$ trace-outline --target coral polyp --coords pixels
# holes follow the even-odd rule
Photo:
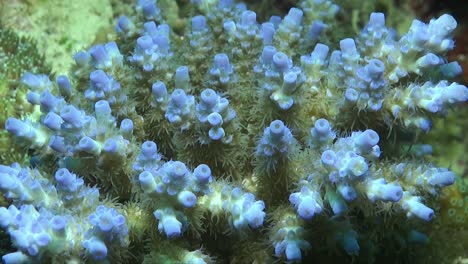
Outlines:
[[[375,262],[396,248],[414,248],[426,243],[431,222],[439,218],[439,198],[443,189],[455,183],[458,176],[448,168],[439,167],[423,159],[432,149],[429,145],[414,147],[419,155],[403,154],[403,133],[411,136],[430,132],[434,119],[445,117],[451,109],[468,101],[468,88],[456,80],[462,71],[458,62],[447,60],[447,53],[454,48],[453,34],[458,22],[447,13],[426,23],[415,19],[405,34],[400,35],[386,24],[385,13],[371,13],[368,21],[356,36],[342,35],[337,42],[334,29],[340,28],[340,7],[332,1],[301,1],[283,17],[274,16],[263,22],[244,4],[226,0],[185,2],[184,7],[191,15],[174,23],[165,10],[170,5],[151,0],[139,0],[134,11],[115,20],[116,39],[76,52],[69,74],[52,77],[34,68],[18,77],[28,111],[5,119],[5,130],[27,159],[0,166],[0,189],[8,205],[0,208],[0,225],[10,237],[14,251],[2,256],[3,263],[69,263],[76,261],[92,263],[250,263],[329,261],[352,261]]]

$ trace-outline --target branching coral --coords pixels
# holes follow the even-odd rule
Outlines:
[[[193,18],[187,20],[182,35],[177,35],[165,21],[164,11],[153,0],[139,0],[134,15],[119,18],[116,24],[117,41],[93,46],[74,55],[75,64],[68,76],[58,76],[54,82],[39,73],[26,73],[21,78],[22,87],[29,89],[25,98],[40,114],[25,118],[9,117],[4,128],[31,153],[31,168],[17,164],[0,166],[0,189],[11,205],[0,209],[1,225],[8,233],[17,251],[3,256],[4,263],[63,262],[81,259],[90,263],[168,262],[185,263],[205,263],[235,261],[242,263],[270,263],[275,259],[296,263],[307,258],[320,260],[332,250],[335,259],[358,258],[371,261],[386,255],[378,252],[402,243],[409,247],[426,242],[423,225],[437,217],[436,204],[441,189],[454,183],[456,174],[445,168],[439,168],[421,159],[393,156],[391,151],[386,152],[389,141],[385,135],[412,130],[429,132],[432,119],[445,115],[450,107],[468,100],[468,88],[450,80],[462,71],[458,63],[446,61],[445,54],[455,45],[451,37],[457,22],[448,14],[425,23],[415,20],[406,34],[399,36],[385,25],[385,14],[372,12],[369,22],[355,38],[345,38],[335,45],[329,44],[339,7],[331,1],[302,1],[284,17],[272,16],[269,21],[259,24],[254,11],[228,0],[194,1],[189,5]],[[222,239],[229,239],[229,243],[217,243]],[[255,254],[245,253],[255,247]]]

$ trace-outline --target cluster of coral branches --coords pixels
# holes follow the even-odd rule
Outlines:
[[[62,75],[51,81],[48,76],[36,72],[23,74],[18,92],[33,108],[31,113],[6,119],[5,127],[18,147],[30,156],[29,162],[0,165],[0,190],[10,204],[0,208],[0,225],[9,235],[16,251],[2,256],[3,263],[63,263],[82,260],[92,263],[128,263],[134,261],[149,263],[215,263],[229,260],[233,263],[270,263],[276,260],[299,261],[335,250],[337,256],[370,256],[382,251],[386,230],[392,229],[394,241],[409,245],[426,243],[423,224],[437,216],[437,198],[442,188],[454,183],[455,174],[447,169],[434,166],[424,161],[423,156],[431,153],[429,145],[414,145],[415,155],[402,155],[393,144],[402,134],[428,133],[434,118],[443,117],[451,107],[468,100],[468,88],[452,81],[462,72],[458,62],[448,62],[445,56],[454,46],[452,36],[457,24],[451,15],[443,15],[426,23],[414,19],[407,33],[401,36],[386,26],[384,13],[372,13],[368,22],[357,36],[334,43],[329,36],[340,26],[340,8],[330,0],[302,1],[284,17],[274,16],[260,24],[255,12],[229,0],[210,1],[194,0],[188,5],[193,17],[186,19],[182,33],[175,33],[165,21],[164,12],[154,0],[139,0],[133,14],[120,17],[116,23],[117,41],[93,46],[74,55],[75,64],[68,76]]]

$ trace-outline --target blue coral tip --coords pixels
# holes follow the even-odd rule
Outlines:
[[[18,252],[9,253],[2,256],[2,263],[5,264],[19,264],[28,263],[30,260],[30,258],[26,255],[20,251],[16,251]]]
[[[107,248],[105,244],[101,241],[100,240],[93,237],[89,240],[84,242],[85,243],[84,247],[86,248],[89,255],[95,260],[102,260],[106,258],[107,256]]]
[[[125,118],[127,119],[123,119],[120,125],[120,130],[124,132],[130,132],[130,134],[133,130],[133,121],[131,119]]]
[[[66,217],[57,215],[58,216],[54,216],[51,220],[51,226],[52,230],[57,231],[61,231],[65,229],[68,223],[68,221]]]
[[[283,122],[280,120],[276,120],[272,122],[269,127],[272,134],[277,135],[279,135],[283,133],[285,127]]]
[[[206,19],[205,17],[201,15],[198,15],[192,18],[192,32],[197,32],[202,31],[206,29],[207,29],[206,23]]]
[[[208,165],[204,164],[200,164],[200,165],[196,167],[194,171],[194,175],[198,182],[203,183],[204,183],[208,182],[211,177],[211,170]]]
[[[193,193],[189,191],[183,191],[179,193],[177,198],[178,200],[184,207],[189,208],[193,207],[196,203],[197,202],[197,198],[194,193]]]
[[[157,153],[157,146],[155,142],[151,141],[147,141],[143,143],[141,149],[142,153],[145,157],[150,158],[155,154]]]
[[[62,168],[58,170],[57,170],[55,174],[55,178],[57,182],[61,185],[69,187],[74,183],[76,179],[76,175],[72,173],[67,169],[66,168]]]
[[[200,98],[202,103],[207,105],[208,107],[212,107],[217,103],[218,99],[218,97],[215,91],[211,89],[206,89],[202,91]]]
[[[152,89],[152,94],[155,99],[158,99],[163,98],[167,96],[167,89],[165,85],[162,81],[158,81],[154,83],[153,82]]]

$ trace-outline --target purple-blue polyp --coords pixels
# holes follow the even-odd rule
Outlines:
[[[125,133],[130,133],[130,135],[133,131],[134,125],[133,126],[133,121],[131,119],[125,118],[127,119],[123,119],[120,125],[120,130]]]
[[[91,57],[90,54],[84,51],[80,51],[76,53],[75,52],[74,58],[75,62],[78,66],[83,67],[87,66],[89,62]]]
[[[95,103],[95,111],[97,115],[110,115],[112,111],[108,101],[106,100],[101,100]]]
[[[55,174],[55,180],[62,186],[73,191],[74,184],[76,180],[76,175],[72,173],[67,169],[66,168],[62,168],[58,170],[57,170]]]
[[[276,52],[273,56],[273,63],[277,70],[281,72],[284,72],[288,70],[290,66],[290,61],[288,57],[285,53],[281,52]]]
[[[246,198],[245,200],[249,202],[253,202],[248,211],[244,213],[246,220],[247,218],[248,223],[251,228],[258,228],[263,225],[264,219],[266,214],[263,210],[265,209],[265,205],[263,201],[255,201],[255,197],[252,193],[248,193],[246,194]]]
[[[112,209],[109,209],[103,205],[99,205],[93,213],[88,216],[88,221],[94,226],[98,226],[99,230],[103,232],[108,232],[114,227],[112,219],[113,221]]]
[[[225,132],[223,128],[221,127],[214,127],[210,129],[208,133],[210,139],[213,140],[219,140],[225,136]]]
[[[403,208],[407,210],[412,214],[426,221],[431,221],[434,216],[434,210],[421,203],[417,200],[413,198],[413,199],[407,202],[403,202]]]
[[[18,252],[9,253],[2,256],[2,263],[6,264],[10,264],[27,263],[29,260],[30,262],[30,257],[20,251],[16,251]]]
[[[54,112],[49,112],[46,116],[43,121],[43,124],[48,128],[55,131],[60,129],[63,122],[63,120],[59,115]]]
[[[323,64],[323,63],[326,59],[329,51],[329,47],[328,46],[324,44],[318,43],[311,54],[311,62],[313,63],[317,63]]]
[[[176,69],[175,78],[175,88],[187,89],[190,79],[189,74],[189,70],[187,66],[180,66]]]
[[[297,75],[295,72],[287,72],[283,77],[283,88],[286,93],[292,93],[296,89]]]
[[[120,55],[121,55],[116,42],[114,41],[112,41],[105,44],[105,48],[107,52],[111,58],[114,58]]]
[[[137,40],[137,44],[140,49],[145,50],[149,50],[153,45],[153,41],[151,37],[147,35],[146,35],[139,37]]]
[[[208,107],[208,108],[212,108],[213,107],[217,104],[218,100],[218,96],[214,90],[208,88],[208,89],[203,90],[200,97],[202,103]]]
[[[462,74],[463,71],[461,66],[460,65],[457,61],[455,61],[443,65],[440,67],[442,74],[448,78],[453,78],[458,76]]]
[[[156,24],[154,21],[150,21],[143,24],[144,33],[145,33],[151,36],[155,36],[158,32]]]
[[[221,126],[223,122],[222,116],[219,113],[215,112],[210,114],[209,114],[207,118],[208,123],[212,126],[215,127]]]
[[[55,135],[52,135],[49,141],[49,142],[48,146],[55,151],[62,153],[65,153],[67,150],[67,146],[66,146],[64,137],[59,136]]]
[[[148,171],[144,171],[139,174],[139,182],[141,187],[143,191],[148,192],[152,192],[156,190],[156,183],[154,177],[152,173]]]
[[[157,153],[157,146],[155,142],[151,141],[147,141],[142,144],[141,152],[146,158],[150,158]]]
[[[165,85],[162,81],[158,81],[152,84],[152,92],[153,98],[157,101],[163,100],[163,99],[167,97],[167,89]]]
[[[374,130],[368,129],[363,132],[358,136],[356,140],[356,144],[360,147],[360,149],[364,151],[368,151],[378,143],[380,138],[378,134]]]
[[[158,10],[155,5],[152,1],[146,1],[142,6],[141,5],[144,16],[148,19],[151,19],[155,17],[155,16],[158,12]]]
[[[186,104],[188,99],[186,93],[181,89],[175,89],[171,95],[171,101],[178,107],[182,107]]]
[[[383,185],[380,189],[382,193],[382,198],[384,201],[388,201],[397,202],[402,198],[403,194],[403,190],[401,186],[393,184],[385,184],[387,185]]]
[[[351,102],[356,102],[359,98],[359,94],[357,90],[356,92],[356,90],[352,88],[348,88],[347,90],[346,88],[345,97],[346,99]]]
[[[45,247],[48,245],[52,238],[51,237],[48,233],[41,233],[37,235],[36,234],[35,241],[38,247]],[[29,253],[34,256],[38,254],[39,252],[37,247],[31,246],[28,249],[28,253]]]
[[[198,182],[204,184],[209,182],[212,176],[211,175],[211,170],[208,165],[204,164],[200,164],[200,165],[196,167],[194,171],[194,175]]]
[[[383,13],[373,12],[375,13],[371,13],[368,24],[368,26],[379,27],[384,27],[385,25],[385,16]]]
[[[272,63],[273,63],[273,57],[277,51],[275,47],[273,46],[265,46],[263,49],[261,57],[262,63],[268,65]]]
[[[158,31],[162,34],[166,36],[169,36],[171,30],[169,25],[164,23],[158,26]]]
[[[358,54],[354,40],[350,38],[347,38],[340,41],[340,47],[342,54],[343,57],[346,58],[352,58],[358,56]]]
[[[439,186],[443,187],[451,185],[455,182],[455,179],[456,177],[454,173],[450,171],[444,171],[440,172],[435,172],[434,175],[430,176],[428,180],[428,183],[431,185],[435,186]]]
[[[56,82],[60,90],[63,95],[71,95],[71,85],[70,81],[67,76],[63,75],[60,75],[56,78]]]
[[[218,3],[218,8],[223,9],[227,9],[232,7],[233,5],[233,0],[220,0]]]
[[[74,126],[81,125],[82,119],[82,115],[81,111],[77,109],[72,105],[68,105],[64,107],[63,107],[60,113],[60,116],[67,122],[74,125]]]
[[[83,245],[86,249],[89,255],[95,260],[103,260],[107,255],[107,248],[105,244],[103,242],[96,238],[92,237],[90,240],[86,240],[83,244]]]
[[[375,59],[371,59],[366,67],[369,75],[372,79],[376,79],[381,78],[381,77],[385,70],[385,66],[383,62],[381,60]]]
[[[412,42],[415,42],[410,44],[418,46],[423,46],[428,40],[430,36],[427,34],[427,30],[426,25],[422,22],[418,20],[413,20],[412,24],[411,25],[410,30],[412,30],[413,36]],[[407,53],[409,51],[405,49],[402,50],[403,53]]]
[[[273,41],[273,39],[275,32],[275,28],[273,24],[269,22],[265,22],[267,23],[263,23],[261,27],[261,33],[264,45],[271,45]]]
[[[274,135],[282,135],[284,131],[285,127],[283,122],[280,120],[276,120],[272,122],[269,127],[270,128],[270,132]]]
[[[350,186],[344,185],[339,185],[337,189],[338,191],[341,195],[346,201],[352,201],[356,199],[357,198],[357,194],[354,188]]]
[[[444,29],[446,31],[450,32],[454,30],[457,26],[457,23],[453,16],[446,14],[441,15],[436,21],[436,23],[439,27]]]
[[[171,238],[180,236],[182,231],[181,228],[181,223],[172,214],[170,215],[164,215],[169,213],[161,210],[157,210],[153,212],[154,217],[159,220],[158,228],[160,231],[164,231],[164,232],[168,238]]]
[[[29,87],[29,88],[34,90],[39,88],[42,84],[41,78],[37,75],[33,74],[29,72],[27,72],[23,74],[21,78],[21,83],[22,83]]]
[[[223,25],[224,30],[229,33],[230,32],[232,32],[236,30],[236,26],[235,22],[231,20],[228,20],[224,22]]]
[[[58,99],[53,95],[48,91],[50,90],[46,90],[42,92],[39,99],[41,107],[43,108],[43,111],[50,111],[54,109],[58,102]]]
[[[293,98],[291,97],[287,97],[281,100],[277,101],[279,107],[283,110],[287,110],[291,108],[293,106],[294,102]],[[283,86],[284,88],[284,85]]]
[[[226,109],[229,104],[229,100],[226,98],[220,98],[218,105],[219,109]]]
[[[188,172],[187,168],[186,168],[185,164],[179,161],[175,161],[174,163],[173,161],[171,168],[172,176],[176,178],[181,178],[185,176]]]
[[[269,22],[272,23],[275,27],[276,28],[278,27],[282,20],[282,18],[280,16],[274,15],[270,17]]]
[[[119,149],[119,143],[116,139],[112,138],[106,139],[103,146],[103,150],[108,153],[117,153]]]
[[[326,136],[330,133],[331,129],[331,127],[327,119],[321,118],[322,119],[318,119],[315,123],[314,126],[316,133],[320,136]]]
[[[30,91],[31,92],[28,92],[27,96],[27,100],[30,104],[35,105],[39,105],[40,103],[40,95],[39,93]]]
[[[98,88],[103,89],[107,86],[109,85],[110,79],[106,73],[104,71],[100,70],[96,70],[90,73],[90,80],[92,85]]]
[[[29,125],[22,121],[15,118],[8,118],[5,124],[5,128],[8,132],[13,134],[17,136],[22,135],[23,135],[29,131],[30,129]]]
[[[324,30],[326,28],[326,24],[325,24],[321,21],[314,20],[307,34],[308,38],[312,39],[310,40],[315,40],[319,38],[321,34]]]
[[[57,215],[53,217],[50,222],[51,222],[51,227],[54,232],[59,232],[64,231],[68,223],[67,219],[65,217],[58,215]]]
[[[111,61],[111,59],[104,46],[105,45],[99,44],[90,48],[89,52],[97,64],[101,64],[105,65],[107,63]]]
[[[300,26],[302,22],[303,12],[301,9],[295,8],[291,8],[288,13],[284,19],[284,20],[287,24],[291,24],[293,26]]]
[[[116,29],[117,32],[119,33],[126,32],[130,31],[131,27],[133,26],[131,20],[126,16],[120,16],[117,22]]]
[[[312,218],[315,214],[317,209],[315,206],[315,202],[316,203],[312,197],[308,196],[304,196],[299,204],[297,208],[297,211],[300,217],[307,220]]]
[[[201,15],[198,15],[192,18],[192,32],[198,32],[203,31],[207,29],[206,23],[206,19],[205,17]]]
[[[78,146],[80,150],[87,152],[92,153],[96,152],[99,148],[99,146],[97,142],[91,138],[86,136],[79,141],[79,142]]]
[[[415,125],[419,128],[425,132],[428,132],[431,127],[432,123],[429,119],[425,118],[418,118],[420,119],[416,120]]]
[[[109,232],[116,227],[117,227],[125,223],[125,218],[121,215],[113,208],[107,208],[104,206],[98,206],[98,208],[104,208],[98,212],[97,208],[95,213],[98,218],[96,219],[98,220],[97,224],[99,228],[102,232]]]
[[[229,72],[231,68],[231,67],[228,56],[224,53],[218,53],[220,54],[216,54],[214,58],[214,66],[226,72]]]
[[[243,12],[241,16],[241,25],[244,26],[251,26],[256,24],[256,14],[255,12],[250,10],[247,10]]]
[[[336,159],[336,155],[334,151],[330,150],[327,150],[323,152],[321,158],[322,163],[327,166],[333,166],[335,163]]]
[[[424,68],[428,68],[436,66],[442,63],[443,61],[436,55],[432,53],[429,53],[417,60],[417,64],[421,67]]]
[[[189,191],[183,191],[178,194],[177,198],[180,204],[182,204],[184,207],[189,208],[193,207],[196,203],[197,202],[197,198],[194,193],[193,193]]]
[[[357,177],[364,175],[368,170],[368,165],[362,156],[358,156],[350,159],[348,163],[348,167],[351,174]]]
[[[239,199],[244,193],[241,188],[237,187],[236,187],[232,189],[231,193],[231,197],[234,199]]]

